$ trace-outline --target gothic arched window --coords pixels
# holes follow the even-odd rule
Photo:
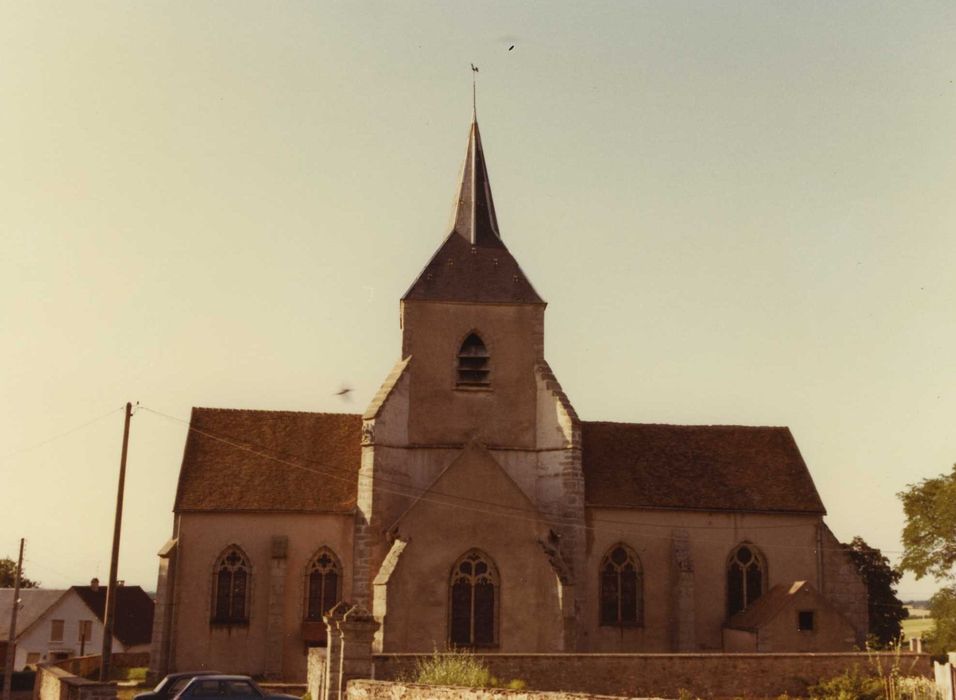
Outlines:
[[[497,645],[497,621],[499,580],[496,568],[490,558],[485,554],[477,550],[471,550],[458,560],[453,568],[450,583],[450,643],[456,647],[485,647]]]
[[[600,569],[600,625],[634,626],[643,624],[643,587],[641,563],[635,552],[623,544],[616,544],[603,558]]]
[[[249,618],[250,569],[247,557],[238,546],[232,545],[226,549],[217,561],[214,572],[213,612],[212,621],[216,623],[247,623]]]
[[[307,570],[306,579],[306,619],[311,620],[322,620],[322,616],[330,610],[341,598],[342,567],[332,551],[327,548],[323,547],[314,556]]]
[[[485,345],[477,334],[472,333],[464,340],[458,354],[457,377],[457,387],[485,387],[490,385],[490,357]]]
[[[748,607],[763,594],[766,584],[766,563],[758,549],[749,543],[742,543],[731,552],[727,565],[727,614],[731,616]]]

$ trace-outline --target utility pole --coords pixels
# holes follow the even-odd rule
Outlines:
[[[126,407],[116,507],[109,579],[105,602],[103,638],[99,679],[102,683],[109,680],[113,632],[116,602],[118,596],[117,575],[121,528],[127,456],[132,404],[127,402]]]
[[[12,676],[14,668],[14,659],[16,651],[16,628],[19,605],[20,579],[21,581],[24,545],[25,539],[20,539],[19,553],[14,586],[13,603],[11,612],[9,634],[6,649],[2,700],[10,700],[12,685]]]

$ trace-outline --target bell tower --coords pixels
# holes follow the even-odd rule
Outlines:
[[[409,442],[458,444],[475,439],[490,447],[533,448],[536,404],[535,366],[543,359],[543,325],[545,305],[501,239],[478,123],[472,121],[451,232],[401,300],[402,357],[411,358],[409,393]]]

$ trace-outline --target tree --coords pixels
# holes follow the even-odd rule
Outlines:
[[[956,649],[956,588],[951,586],[940,589],[930,600],[930,614],[935,622],[935,627],[932,632],[927,634],[925,640],[927,646],[935,653],[942,654],[949,650]]]
[[[16,561],[9,558],[0,558],[0,588],[11,588],[15,587],[16,568]],[[24,577],[21,570],[20,584],[21,588],[38,588],[40,583]]]
[[[908,616],[908,611],[897,597],[895,587],[903,573],[892,568],[889,561],[879,549],[871,547],[860,537],[856,535],[851,543],[843,545],[868,588],[867,604],[868,602],[869,633],[879,647],[886,647],[901,639],[901,621]]]
[[[930,647],[939,654],[956,648],[956,576],[952,573],[956,560],[956,464],[950,473],[910,485],[898,495],[902,502],[906,519],[902,537],[904,552],[899,568],[914,572],[918,580],[929,574],[939,581],[949,581],[950,585],[940,589],[930,600],[931,615],[935,622],[935,630],[927,638]]]
[[[899,567],[913,572],[918,580],[928,574],[938,579],[953,579],[952,570],[956,560],[956,465],[951,473],[908,486],[907,490],[897,494],[903,504],[906,521],[902,537],[905,552]]]

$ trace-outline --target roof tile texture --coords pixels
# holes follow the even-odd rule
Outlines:
[[[180,474],[175,511],[263,511],[348,513],[355,507],[362,421],[360,415],[270,411],[194,408]]]
[[[543,304],[542,300],[526,277],[515,259],[500,239],[495,238],[474,246],[455,231],[452,231],[417,279],[403,297],[403,301],[434,301],[480,303]]]
[[[824,514],[825,510],[801,455],[789,429],[776,427],[700,426],[582,422],[582,457],[588,506],[627,508],[659,508]]]

